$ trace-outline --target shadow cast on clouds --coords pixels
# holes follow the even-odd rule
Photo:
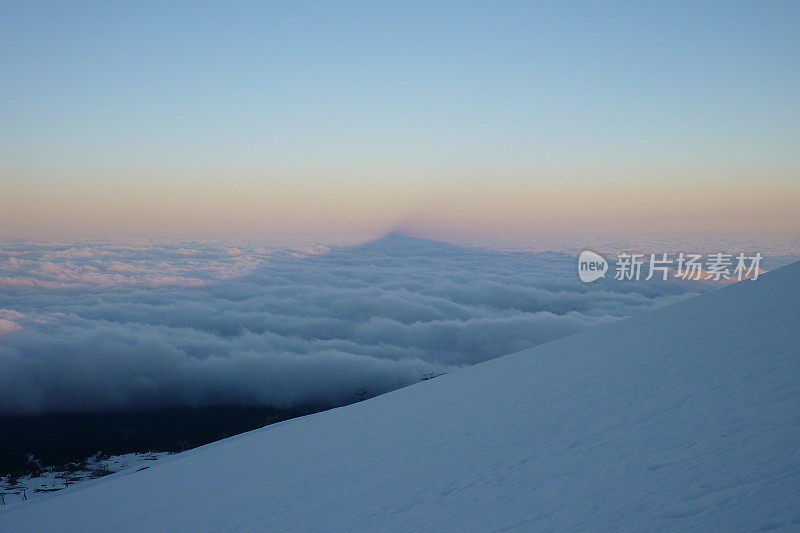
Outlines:
[[[574,255],[557,253],[500,253],[390,234],[381,240],[350,248],[231,246],[218,243],[152,243],[14,244],[0,248],[0,415],[131,410],[170,406],[261,405],[285,408],[312,403],[336,404],[350,401],[358,388],[378,394],[417,380],[424,374],[444,372],[532,346],[685,297],[705,287],[675,282],[600,282],[589,285],[577,281]]]

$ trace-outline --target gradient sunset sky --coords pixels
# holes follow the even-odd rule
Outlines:
[[[800,231],[800,4],[796,2],[436,2],[199,2],[16,2],[0,2],[0,238],[188,237],[377,234],[394,229],[443,234],[616,231]]]

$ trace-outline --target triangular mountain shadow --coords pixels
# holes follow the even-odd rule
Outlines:
[[[396,232],[389,232],[382,237],[350,248],[352,250],[364,250],[387,251],[395,250],[402,251],[432,251],[443,252],[445,251],[454,252],[485,251],[456,245],[445,242],[411,236]]]

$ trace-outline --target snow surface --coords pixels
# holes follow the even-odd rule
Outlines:
[[[102,531],[255,530],[263,531],[498,530],[800,530],[800,262],[779,270],[666,307],[522,351],[343,408],[287,421],[158,461],[145,471],[114,474],[0,512],[1,531]]]
[[[48,493],[55,492],[80,483],[117,472],[132,469],[145,469],[151,466],[152,462],[172,454],[168,452],[149,452],[147,453],[131,453],[100,458],[100,454],[88,458],[81,463],[77,464],[71,470],[60,470],[56,468],[45,468],[37,475],[26,475],[15,480],[13,484],[9,478],[4,479],[0,478],[0,506],[7,506],[20,505]]]

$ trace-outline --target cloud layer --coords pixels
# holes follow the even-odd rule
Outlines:
[[[0,414],[28,414],[58,411],[94,411],[230,404],[287,407],[311,403],[338,403],[353,399],[355,389],[365,388],[373,395],[419,379],[423,375],[477,363],[683,298],[705,287],[676,282],[647,283],[602,281],[588,285],[577,281],[574,254],[492,252],[391,235],[377,242],[350,248],[303,247],[298,249],[207,243],[86,243],[79,245],[31,244],[8,245],[0,249]]]

